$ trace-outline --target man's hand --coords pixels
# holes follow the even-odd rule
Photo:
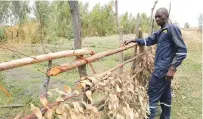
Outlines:
[[[122,43],[125,45],[127,45],[132,42],[135,42],[135,40],[126,40]]]
[[[168,71],[166,77],[166,79],[170,81],[171,80],[172,80],[176,71],[174,67],[171,66]]]

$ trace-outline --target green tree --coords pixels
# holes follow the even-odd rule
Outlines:
[[[142,31],[147,33],[149,28],[148,29],[149,25],[148,27],[149,21],[149,16],[146,15],[146,13],[141,13],[140,18],[141,16],[141,23]]]
[[[12,26],[16,24],[19,24],[20,27],[19,28],[17,31],[17,38],[20,32],[21,25],[26,22],[26,19],[27,21],[29,10],[30,12],[28,5],[28,1],[0,1],[0,23],[5,24],[10,24],[8,25]],[[13,35],[13,31],[9,31],[12,33],[12,40],[14,36]]]
[[[13,24],[20,23],[26,20],[28,14],[30,10],[29,9],[28,5],[28,1],[0,1],[0,22],[3,23]]]
[[[186,22],[184,25],[184,27],[185,29],[189,29],[190,27],[190,25]]]

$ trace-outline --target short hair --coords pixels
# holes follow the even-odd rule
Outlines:
[[[163,7],[161,8],[160,8],[155,12],[160,11],[164,13],[164,15],[166,15],[167,19],[169,17],[169,13],[167,9]]]

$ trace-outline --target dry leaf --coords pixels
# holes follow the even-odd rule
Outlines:
[[[86,86],[86,84],[84,83],[80,83],[80,84],[84,89]]]
[[[71,88],[69,86],[65,85],[64,84],[64,89],[65,93],[69,94],[70,92],[71,94]]]
[[[76,115],[75,114],[75,113],[70,110],[70,113],[71,119],[77,119]]]
[[[68,114],[66,112],[62,114],[62,119],[68,119]]]
[[[46,99],[44,96],[40,96],[40,102],[42,103],[43,107],[47,107],[48,103],[47,97]]]
[[[1,84],[0,86],[0,90],[1,90],[9,97],[11,97],[11,94],[5,89],[7,88],[4,88]]]
[[[76,110],[82,113],[84,113],[83,110],[83,109],[78,102],[73,102],[73,105],[75,109],[78,109]]]
[[[58,102],[63,102],[65,100],[61,97],[59,97],[55,100]]]
[[[61,119],[65,119],[61,116],[63,115],[57,115],[57,118]]]
[[[85,80],[81,81],[81,82],[87,85],[90,85],[91,87],[92,83],[88,80]]]
[[[64,106],[66,109],[70,109],[70,106],[68,104],[64,104]]]
[[[40,119],[42,118],[42,114],[39,108],[34,106],[35,105],[31,104],[31,110],[36,116],[37,117]]]
[[[63,104],[60,104],[56,109],[56,113],[60,115],[64,112],[65,108]]]
[[[84,83],[77,83],[77,89],[81,89],[86,87],[86,84]]]
[[[52,119],[53,111],[52,109],[48,109],[46,113],[45,117],[47,117],[47,119]]]
[[[97,114],[99,113],[98,109],[96,107],[92,107],[93,112]]]
[[[116,86],[116,90],[117,92],[121,92],[121,90],[117,84]]]
[[[90,101],[91,103],[92,101],[92,92],[90,91],[86,91],[85,93],[86,95]]]
[[[61,95],[68,95],[66,93],[62,91],[57,88],[53,89],[53,91],[55,91]]]
[[[48,72],[48,76],[54,76],[58,74],[62,71],[60,67],[59,66],[55,66],[57,67],[51,68]]]
[[[129,111],[130,119],[134,119],[134,114],[133,109],[129,108]]]
[[[77,90],[72,91],[77,95],[79,95],[79,91]]]
[[[48,96],[53,97],[53,96],[52,92],[48,92],[50,91],[47,92]]]

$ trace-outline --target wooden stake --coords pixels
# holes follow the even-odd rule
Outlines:
[[[136,28],[136,39],[139,38],[141,38],[140,29],[141,31],[141,22],[139,12],[137,15]],[[134,71],[136,67],[136,59],[134,59],[132,63],[131,70],[131,75],[135,74],[134,73]],[[134,50],[133,56],[134,58],[137,54],[137,48],[136,46]]]
[[[82,35],[81,26],[79,11],[79,8],[78,1],[68,1],[69,3],[71,13],[72,17],[73,26],[74,32],[74,47],[75,51],[76,49],[80,49],[82,48],[81,33]],[[80,76],[81,77],[86,76],[87,74],[86,69],[86,65],[82,65],[79,67],[78,68]],[[82,56],[83,55],[79,56],[82,57]]]
[[[123,45],[123,34],[119,19],[118,14],[118,0],[115,0],[115,14],[117,27],[119,36],[119,44],[121,48]],[[119,64],[120,63],[124,62],[123,61],[123,52],[120,52]],[[119,72],[121,75],[123,72],[123,67],[120,67]]]

